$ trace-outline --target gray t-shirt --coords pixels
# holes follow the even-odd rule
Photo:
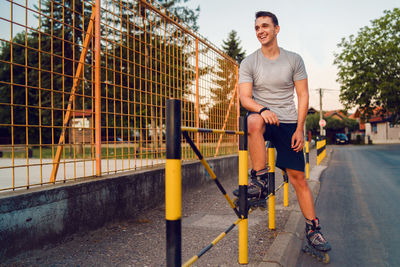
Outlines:
[[[274,60],[267,59],[262,53],[261,49],[257,50],[242,61],[240,65],[239,76],[239,84],[250,82],[253,84],[253,99],[258,103],[268,108],[277,115],[280,122],[292,123],[297,122],[297,112],[294,100],[294,81],[306,79],[307,75],[304,63],[300,55],[280,48],[280,54],[278,58]]]

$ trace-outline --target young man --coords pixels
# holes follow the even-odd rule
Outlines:
[[[302,149],[304,145],[303,133],[305,120],[307,114],[309,97],[307,75],[302,58],[297,54],[278,47],[277,36],[280,30],[276,16],[270,12],[260,11],[256,13],[255,28],[256,35],[262,47],[244,59],[240,65],[239,76],[240,103],[248,110],[247,122],[248,126],[248,145],[253,168],[251,172],[252,180],[248,188],[249,196],[262,195],[263,187],[268,186],[265,149],[265,140],[269,140],[276,147],[277,153],[276,166],[286,171],[295,190],[301,210],[306,220],[306,234],[309,244],[320,250],[327,251],[332,249],[320,232],[320,226],[319,221],[315,214],[314,204],[312,194],[305,179],[304,170],[304,157]],[[294,87],[298,98],[298,115],[294,101]]]

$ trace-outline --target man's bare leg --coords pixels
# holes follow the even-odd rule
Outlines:
[[[302,212],[304,217],[309,220],[312,220],[316,218],[315,211],[314,202],[313,198],[312,193],[305,178],[304,172],[296,170],[290,169],[286,169],[289,178],[296,192],[297,198]]]
[[[266,152],[265,143],[264,139],[263,134],[265,130],[265,123],[263,119],[260,115],[256,114],[252,114],[247,118],[248,130],[248,147],[253,169],[257,171],[264,169],[266,165]]]

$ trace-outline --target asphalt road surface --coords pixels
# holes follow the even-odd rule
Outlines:
[[[328,167],[321,177],[321,187],[319,196],[316,203],[316,211],[321,221],[322,231],[334,249],[329,253],[331,261],[330,266],[400,266],[400,145],[349,146],[332,146],[331,160]],[[297,266],[325,266],[315,259],[305,254],[300,254]]]

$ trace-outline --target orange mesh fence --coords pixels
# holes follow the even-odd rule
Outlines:
[[[70,0],[4,0],[0,14],[1,40],[0,56],[0,190],[10,190],[131,170],[165,164],[165,103],[168,98],[178,98],[182,100],[182,126],[230,130],[238,130],[238,116],[239,112],[237,84],[238,67],[235,62],[168,12],[154,1]],[[237,153],[237,137],[229,135],[192,133],[192,137],[205,157]],[[196,158],[188,145],[183,143],[183,160],[191,160]],[[97,61],[100,71],[95,72],[96,55],[101,60]]]

